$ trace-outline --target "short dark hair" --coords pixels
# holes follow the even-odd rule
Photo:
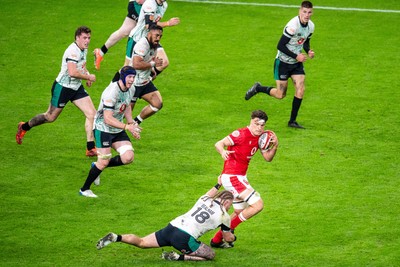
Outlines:
[[[160,26],[156,24],[151,24],[149,27],[149,31],[154,30],[159,30],[163,31],[163,28]]]
[[[304,8],[313,8],[313,4],[309,1],[304,1],[301,3],[301,7]]]
[[[267,114],[264,111],[260,110],[257,110],[253,111],[251,115],[251,119],[258,118],[265,121],[266,123],[268,119],[268,118]]]
[[[89,34],[91,33],[91,29],[85,26],[80,26],[80,28],[79,26],[75,32],[75,39],[78,35],[79,36],[83,33]]]

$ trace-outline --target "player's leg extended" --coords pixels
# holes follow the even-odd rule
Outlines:
[[[163,106],[162,97],[159,91],[153,91],[153,92],[143,95],[142,98],[143,99],[149,103],[149,105],[145,106],[141,111],[139,117],[143,120],[153,115],[159,111],[162,107]]]
[[[96,245],[98,249],[102,249],[104,247],[114,242],[120,242],[135,246],[141,248],[155,248],[159,247],[159,246],[156,239],[155,233],[150,234],[147,236],[142,238],[136,235],[132,234],[128,234],[118,235],[113,233],[109,233],[98,241]]]
[[[119,29],[111,34],[105,43],[105,46],[108,50],[122,39],[128,36],[130,32],[136,25],[136,21],[131,18],[127,17],[126,16],[123,22],[123,23]]]

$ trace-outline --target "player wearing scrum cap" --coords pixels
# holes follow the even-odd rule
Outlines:
[[[97,154],[98,152],[97,162],[93,163],[83,187],[79,191],[80,195],[87,197],[98,197],[90,189],[91,183],[99,184],[100,174],[107,167],[114,167],[128,164],[132,162],[134,158],[134,151],[130,139],[125,130],[128,130],[136,139],[140,139],[140,134],[141,128],[132,120],[131,100],[135,92],[134,81],[136,72],[132,67],[126,66],[121,69],[119,81],[110,83],[108,87],[102,93],[100,104],[95,117],[94,126],[94,135],[96,140]],[[111,148],[115,149],[120,154],[112,158]],[[125,117],[126,123],[123,122]]]
[[[216,149],[221,155],[224,161],[224,167],[221,175],[219,176],[218,181],[225,189],[233,193],[235,197],[233,204],[234,212],[231,216],[231,223],[230,228],[233,230],[241,223],[249,219],[259,213],[263,208],[263,201],[259,193],[253,189],[247,178],[247,170],[251,159],[259,149],[258,144],[259,138],[264,131],[265,125],[268,119],[267,114],[261,110],[257,110],[252,112],[249,126],[234,131],[229,135],[218,141],[215,145]],[[268,162],[272,161],[276,153],[278,145],[278,140],[276,135],[272,135],[271,144],[270,149],[261,152],[264,159]],[[228,248],[233,247],[233,243],[224,241],[222,232],[218,231],[212,239],[210,243],[212,247],[221,248]]]

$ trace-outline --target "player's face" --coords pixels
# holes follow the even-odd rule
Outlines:
[[[131,87],[134,81],[135,75],[131,74],[131,75],[126,76],[126,87],[129,88]]]
[[[91,37],[90,33],[82,33],[81,35],[77,36],[76,35],[76,40],[75,40],[80,49],[87,49],[89,45]]]
[[[163,4],[166,0],[156,0],[157,5],[162,6]]]
[[[302,23],[306,23],[310,20],[311,16],[313,13],[313,9],[311,8],[300,8],[299,14],[300,20]]]
[[[258,118],[255,118],[251,120],[249,128],[252,134],[256,136],[257,136],[261,135],[264,131],[265,123],[266,123],[265,121]]]
[[[148,38],[150,42],[154,47],[159,45],[159,42],[162,36],[162,31],[160,30],[153,30],[149,32],[150,36],[150,38]]]

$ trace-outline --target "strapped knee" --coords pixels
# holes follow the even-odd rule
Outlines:
[[[254,191],[245,199],[245,203],[246,202],[250,205],[252,205],[259,201],[261,198],[260,194],[258,192]]]
[[[117,152],[121,155],[122,155],[126,152],[129,151],[134,151],[133,147],[130,145],[123,145],[117,149]]]
[[[155,107],[151,105],[148,106],[152,109],[150,110],[153,110],[154,112],[158,112],[162,107],[162,103],[159,108]]]
[[[98,158],[102,159],[107,160],[111,159],[112,155],[111,153],[107,154],[103,154],[99,152],[97,152],[98,156],[97,154]]]

